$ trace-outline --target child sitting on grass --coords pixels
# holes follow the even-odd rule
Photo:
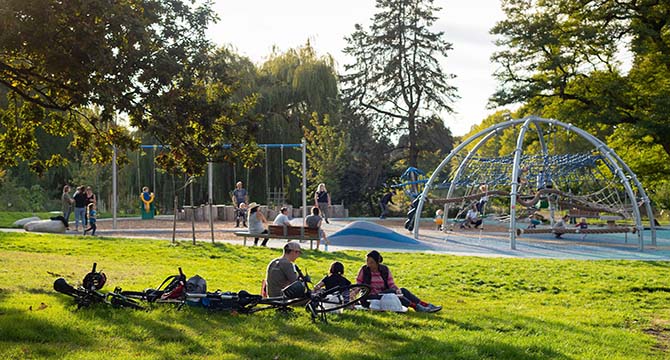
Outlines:
[[[351,282],[343,276],[344,270],[344,265],[340,262],[336,261],[331,264],[329,271],[329,275],[325,276],[319,283],[315,285],[314,290],[318,290],[324,287],[326,291],[337,287],[341,287],[345,288],[351,285]],[[350,292],[346,291],[342,294],[345,302],[349,302],[349,293]]]

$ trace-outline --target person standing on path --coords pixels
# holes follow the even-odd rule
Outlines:
[[[316,192],[315,193],[315,205],[320,211],[321,215],[327,224],[329,224],[328,215],[328,210],[331,205],[331,199],[330,195],[326,189],[325,183],[320,183]]]
[[[86,191],[86,187],[82,185],[77,190],[73,197],[74,199],[75,227],[75,231],[78,231],[79,227],[80,220],[82,225],[83,230],[85,229],[87,224],[86,219],[86,210],[87,202]]]
[[[62,198],[61,196],[62,204],[63,217],[66,225],[66,230],[69,230],[69,218],[72,211],[72,207],[74,203],[74,200],[69,193],[70,191],[70,186],[66,184],[63,188]]]

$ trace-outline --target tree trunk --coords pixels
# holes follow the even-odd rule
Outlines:
[[[418,155],[416,133],[416,119],[414,113],[410,113],[407,118],[407,122],[409,131],[409,166],[418,168],[417,164],[418,162]]]

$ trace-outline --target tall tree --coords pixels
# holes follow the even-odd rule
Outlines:
[[[369,117],[382,129],[390,134],[407,133],[409,148],[409,166],[417,166],[418,157],[417,140],[417,123],[430,119],[431,111],[441,111],[452,112],[450,105],[456,97],[456,88],[447,83],[455,76],[444,73],[440,64],[452,47],[444,38],[444,33],[430,29],[438,18],[434,14],[441,9],[434,6],[432,0],[377,0],[378,13],[372,18],[372,24],[367,31],[359,23],[355,27],[355,32],[347,38],[348,44],[344,52],[354,58],[354,62],[345,66],[345,74],[342,78],[345,85],[344,93],[348,101]]]
[[[670,2],[654,0],[629,1],[563,0],[537,1],[504,0],[503,9],[507,17],[492,29],[492,33],[499,36],[497,44],[500,48],[491,59],[501,65],[495,75],[501,85],[490,100],[496,105],[525,103],[528,111],[577,123],[588,128],[590,124],[633,124],[641,137],[648,137],[670,154],[670,73]],[[599,127],[590,125],[597,131]]]
[[[172,161],[164,162],[193,173],[203,171],[200,146],[213,147],[216,140],[207,136],[236,122],[241,111],[251,106],[247,100],[235,105],[230,101],[231,85],[216,78],[209,69],[209,51],[213,48],[205,33],[208,24],[216,19],[209,1],[197,2],[182,0],[132,0],[124,1],[86,0],[59,1],[49,0],[7,0],[2,2],[2,14],[0,22],[0,87],[7,89],[9,101],[0,111],[0,168],[13,165],[22,159],[31,160],[33,169],[39,172],[64,160],[56,154],[44,160],[37,157],[39,145],[35,139],[36,128],[42,128],[50,135],[60,137],[72,136],[71,146],[82,152],[91,151],[94,163],[111,159],[111,143],[121,147],[131,147],[137,145],[125,130],[115,125],[113,120],[117,113],[129,115],[131,125],[152,132],[172,150]],[[84,108],[98,107],[99,112],[86,112]]]

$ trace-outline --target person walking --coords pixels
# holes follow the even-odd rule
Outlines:
[[[331,199],[330,195],[326,189],[325,183],[320,183],[316,192],[315,193],[315,205],[320,211],[321,215],[326,223],[329,224],[328,215],[328,211],[331,204]]]
[[[70,185],[66,185],[63,187],[63,191],[61,199],[62,201],[62,209],[66,230],[69,230],[69,218],[72,211],[72,207],[74,203],[74,200],[70,194]]]
[[[380,219],[385,219],[387,214],[388,214],[388,204],[395,204],[392,200],[394,193],[393,191],[389,189],[383,196],[380,201],[380,205],[381,211]]]

